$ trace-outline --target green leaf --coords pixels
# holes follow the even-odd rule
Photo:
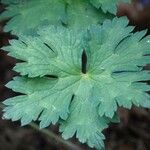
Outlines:
[[[110,18],[110,19],[113,18],[113,15],[107,14],[104,13],[100,10],[95,9],[87,0],[75,0],[77,1],[71,0],[67,0],[68,5],[67,6],[68,25],[72,28],[72,27],[75,28],[85,29],[89,27],[90,26],[95,24],[96,25],[101,24],[107,17],[107,19]]]
[[[116,122],[117,120],[116,113],[118,105],[127,108],[131,108],[132,104],[149,108],[150,104],[150,96],[145,92],[150,90],[150,86],[138,81],[146,81],[150,79],[149,71],[143,71],[141,68],[150,62],[149,56],[150,50],[150,36],[144,37],[147,31],[132,33],[133,27],[128,27],[128,20],[123,17],[105,21],[102,26],[91,26],[87,31],[83,30],[66,28],[61,26],[57,27],[53,26],[48,26],[38,30],[38,37],[21,36],[18,40],[14,40],[10,43],[11,45],[5,48],[9,53],[9,55],[21,60],[23,62],[18,63],[14,69],[24,77],[16,77],[15,79],[6,85],[15,91],[24,94],[5,101],[4,117],[15,121],[21,119],[22,125],[27,124],[32,121],[39,120],[41,129],[53,123],[60,122],[61,124],[60,130],[63,132],[63,137],[67,139],[72,137],[76,132],[76,137],[83,143],[87,142],[90,147],[95,147],[98,149],[102,149],[103,145],[102,141],[104,138],[101,132],[104,128],[106,128],[109,121]],[[87,63],[84,63],[83,57],[87,57]],[[83,66],[85,71],[83,73]]]
[[[74,28],[85,29],[94,24],[99,24],[103,22],[105,18],[113,18],[113,15],[103,13],[101,10],[98,10],[94,7],[86,0],[75,0],[77,1],[69,0],[37,0],[39,1],[33,0],[29,0],[23,1],[19,0],[11,1],[13,0],[8,0],[6,1],[1,1],[4,3],[9,5],[3,13],[1,14],[0,19],[12,18],[7,24],[5,27],[5,32],[12,31],[14,35],[15,34],[19,34],[36,35],[37,28],[43,26],[51,24],[52,25],[63,25],[67,27]]]
[[[13,17],[7,24],[5,27],[5,31],[7,32],[9,31],[13,31],[14,34],[24,33],[26,34],[30,34],[30,35],[36,31],[39,26],[47,24],[53,24],[58,25],[62,23],[66,23],[66,17],[65,6],[65,2],[62,0],[27,0],[23,1],[19,0],[11,1],[13,0],[9,0],[5,1],[1,1],[6,4],[10,4],[2,14],[1,13],[0,19],[10,18]]]
[[[24,2],[28,0],[1,0],[1,3],[6,4],[14,4]]]
[[[144,84],[140,83],[138,84],[142,85],[137,89],[134,85],[138,83],[138,81],[145,81],[150,79],[150,75],[148,71],[142,71],[142,67],[150,63],[150,57],[145,54],[150,54],[150,43],[149,45],[150,36],[143,38],[147,32],[143,31],[134,34],[130,32],[134,29],[131,27],[127,27],[128,23],[127,18],[116,18],[112,20],[114,21],[107,20],[104,22],[102,27],[92,27],[89,33],[91,37],[88,48],[88,67],[89,73],[96,82],[99,93],[99,97],[101,102],[99,106],[99,115],[101,116],[105,115],[109,117],[112,117],[114,113],[117,109],[117,102],[121,106],[123,106],[127,108],[131,108],[132,104],[139,106],[140,105],[144,106],[144,102],[148,104],[150,101],[150,96],[143,92],[143,87],[145,91],[149,91],[150,87]],[[146,86],[147,89],[144,88]]]
[[[70,102],[72,98],[72,93],[70,92],[72,88],[72,84],[80,79],[77,77],[72,76],[71,78],[70,76],[70,82],[68,79],[66,83],[66,78],[57,80],[58,79],[39,78],[31,79],[18,77],[14,78],[14,80],[7,84],[7,86],[15,91],[22,93],[27,95],[16,96],[18,97],[11,98],[5,101],[4,104],[9,106],[3,110],[7,112],[3,116],[8,119],[12,119],[14,121],[21,119],[22,126],[23,125],[29,124],[32,120],[36,121],[37,119],[40,120],[40,127],[43,128],[48,126],[52,123],[55,124],[59,119],[59,117],[63,119],[67,118],[69,112],[68,108],[70,104]],[[62,83],[63,81],[66,85],[61,85]]]
[[[71,112],[67,121],[62,122],[61,126],[60,127],[60,131],[63,132],[63,138],[67,139],[72,137],[75,133],[76,135],[76,136],[82,144],[83,143],[88,143],[89,146],[93,148],[94,147],[95,147],[99,150],[101,150],[104,146],[103,140],[105,139],[103,134],[99,131],[101,131],[107,127],[107,123],[106,119],[102,118],[99,117],[98,114],[96,107],[92,100],[93,99],[85,100],[80,99],[80,97],[76,97],[72,103],[71,106],[70,110]]]
[[[82,137],[76,137],[83,141],[87,139],[90,146],[103,147],[102,141],[103,137],[101,133],[103,128],[107,127],[108,119],[103,118],[98,116],[98,103],[97,99],[93,100],[93,94],[94,90],[92,80],[81,72],[82,53],[83,53],[85,43],[84,38],[85,34],[80,31],[74,31],[61,27],[57,28],[50,26],[38,32],[40,36],[39,38],[25,37],[21,37],[19,41],[15,40],[11,42],[11,46],[9,46],[5,49],[10,52],[9,55],[25,61],[16,65],[15,69],[23,75],[27,75],[33,78],[21,77],[14,78],[14,80],[7,84],[7,86],[17,92],[19,92],[26,95],[23,95],[8,99],[3,103],[8,106],[4,110],[4,118],[8,119],[12,119],[14,121],[21,119],[22,125],[26,125],[32,121],[39,120],[40,122],[40,128],[46,127],[52,123],[54,124],[60,119],[66,120],[71,112],[70,108],[73,104],[76,99],[80,102],[83,108],[84,106],[82,103],[87,103],[87,107],[85,104],[85,108],[90,106],[89,103],[93,101],[93,110],[96,112],[93,115],[93,111],[89,112],[89,115],[95,117],[97,123],[96,123],[93,135],[89,138],[89,134],[84,136],[83,140]],[[92,137],[96,137],[98,141],[93,141]],[[52,79],[51,76],[57,76],[57,79]],[[83,120],[87,119],[83,115]],[[102,126],[98,127],[99,123]],[[50,75],[49,79],[47,75]],[[84,92],[81,91],[84,89]],[[37,77],[40,76],[41,78]]]
[[[41,29],[38,33],[41,37],[31,37],[21,36],[20,40],[11,40],[10,42],[11,46],[6,47],[2,48],[10,52],[9,55],[22,60],[26,62],[20,63],[19,63],[15,66],[14,70],[21,73],[21,75],[27,75],[30,77],[34,77],[48,75],[56,75],[62,72],[68,73],[73,75],[78,73],[79,74],[80,73],[81,63],[81,58],[80,58],[82,54],[84,43],[81,39],[83,36],[83,31],[74,31],[67,29],[63,27],[59,27],[49,26],[51,27],[46,27]]]
[[[128,3],[131,1],[129,0],[88,0],[92,3],[90,4],[94,4],[92,5],[95,6],[98,10],[101,6],[102,10],[106,13],[107,12],[113,13],[111,14],[116,14],[117,12],[117,5],[122,2]]]

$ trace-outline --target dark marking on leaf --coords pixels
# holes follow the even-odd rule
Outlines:
[[[116,46],[114,50],[115,53],[116,51],[116,50],[121,43],[126,39],[130,37],[131,37],[131,35],[127,35],[129,36],[124,37]]]
[[[128,73],[134,72],[138,72],[136,71],[131,71],[123,70],[119,70],[121,71],[116,71],[112,72],[112,74],[116,74],[125,73],[130,72]]]
[[[50,50],[54,52],[54,50],[46,43],[43,44],[50,49]]]
[[[54,75],[45,75],[45,77],[49,78],[58,79],[58,76]]]
[[[28,46],[24,41],[20,41],[27,47]]]
[[[71,102],[74,100],[75,95],[72,95]]]
[[[87,70],[87,55],[85,49],[82,54],[82,66],[81,70],[83,74],[86,74]]]

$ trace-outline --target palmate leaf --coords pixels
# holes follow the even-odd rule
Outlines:
[[[33,78],[21,77],[14,78],[14,80],[7,84],[7,87],[11,88],[15,91],[25,94],[20,96],[8,99],[3,103],[8,106],[5,109],[4,117],[8,119],[16,120],[21,119],[22,125],[25,125],[29,123],[33,120],[40,120],[40,127],[42,128],[46,127],[51,123],[55,124],[59,119],[59,117],[64,120],[66,120],[70,111],[70,105],[72,105],[71,101],[77,100],[81,103],[87,103],[87,107],[89,107],[89,102],[93,100],[88,98],[92,96],[93,87],[92,82],[81,73],[81,59],[82,53],[84,46],[83,33],[79,31],[70,31],[69,29],[61,28],[49,27],[39,32],[40,38],[28,38],[22,37],[19,42],[18,40],[11,41],[11,46],[5,49],[10,50],[10,55],[27,62],[18,64],[14,69],[17,70],[23,75],[27,75]],[[103,142],[101,138],[102,137],[101,131],[107,127],[108,119],[102,118],[98,116],[98,102],[93,102],[93,110],[95,110],[94,114],[92,110],[89,114],[93,119],[93,120],[87,128],[81,128],[76,126],[75,130],[86,131],[87,133],[91,124],[95,126],[95,129],[93,129],[93,135],[99,139],[99,147],[103,147],[101,145]],[[94,145],[92,137],[87,134],[82,140],[82,135],[77,137],[84,142],[88,141],[89,144],[93,147]],[[49,78],[43,75],[50,75],[59,76],[55,79]],[[85,112],[85,111],[81,112],[81,114],[84,118]],[[83,126],[84,126],[86,118],[83,119]],[[83,88],[85,92],[85,95],[83,95]],[[42,76],[40,78],[36,76]],[[77,117],[80,119],[80,116]],[[86,109],[86,107],[82,109]],[[97,125],[101,124],[101,126]]]
[[[49,24],[54,25],[65,25],[66,27],[75,28],[80,28],[84,29],[88,27],[93,24],[99,24],[103,22],[105,18],[112,18],[113,16],[107,13],[107,14],[103,13],[102,10],[98,10],[94,7],[86,0],[75,0],[77,1],[69,0],[19,0],[11,1],[13,0],[8,0],[6,1],[1,1],[5,4],[9,4],[5,11],[1,14],[0,19],[11,18],[12,16],[12,18],[7,24],[5,27],[5,32],[11,31],[15,34],[19,34],[21,33],[25,34],[29,34],[31,35],[36,33],[38,27]]]
[[[62,23],[66,24],[66,17],[65,6],[65,2],[62,0],[19,0],[11,1],[13,0],[9,0],[5,1],[5,0],[1,2],[5,4],[9,4],[5,11],[0,15],[0,19],[10,18],[13,17],[7,24],[5,27],[5,31],[7,32],[9,31],[13,31],[14,34],[24,33],[26,34],[30,34],[34,33],[39,26],[45,24],[53,24],[58,25]]]
[[[106,13],[107,12],[113,13],[111,14],[116,14],[117,12],[117,5],[121,2],[129,3],[131,1],[129,0],[88,0],[92,3],[90,4],[94,4],[92,5],[99,9],[101,6],[102,10]]]
[[[127,18],[116,18],[111,21],[107,19],[102,26],[92,26],[85,32],[84,30],[68,29],[64,27],[58,27],[50,26],[40,29],[36,38],[23,36],[18,40],[11,41],[11,46],[5,48],[9,53],[12,56],[23,61],[23,62],[16,64],[15,70],[25,77],[16,77],[14,80],[7,84],[7,86],[17,92],[24,94],[24,95],[11,98],[5,101],[4,118],[13,120],[14,121],[21,119],[22,125],[28,124],[33,120],[39,120],[41,129],[53,123],[54,124],[58,121],[60,124],[60,131],[63,132],[63,136],[66,140],[71,137],[76,133],[76,137],[83,143],[87,142],[89,146],[94,147],[98,149],[102,149],[104,136],[100,133],[106,127],[110,120],[106,117],[112,118],[117,109],[117,104],[126,108],[130,108],[134,104],[138,106],[149,107],[150,105],[150,96],[144,91],[149,91],[150,87],[145,83],[139,82],[149,80],[150,76],[148,71],[143,71],[142,67],[150,62],[149,56],[147,55],[150,51],[150,36],[144,37],[145,31],[132,34],[133,27],[127,27],[128,23]],[[83,70],[83,54],[87,56],[87,64],[84,73]]]

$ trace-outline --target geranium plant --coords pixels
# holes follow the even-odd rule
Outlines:
[[[149,71],[144,71],[143,66],[147,65],[150,61],[149,55],[150,51],[150,36],[145,36],[148,31],[133,32],[134,27],[128,25],[128,19],[125,17],[119,18],[115,17],[119,0],[36,0],[2,0],[2,3],[6,4],[6,9],[1,15],[1,19],[10,19],[4,29],[7,33],[9,31],[18,36],[18,39],[11,40],[9,46],[3,48],[11,56],[21,61],[13,69],[21,75],[16,77],[5,86],[16,92],[22,93],[21,95],[4,100],[5,107],[3,117],[14,121],[21,120],[21,125],[26,125],[33,121],[39,120],[40,124],[40,128],[45,128],[52,124],[59,123],[63,138],[68,139],[76,135],[80,142],[86,143],[91,147],[99,150],[104,149],[103,141],[105,137],[101,132],[106,128],[110,122],[118,122],[117,109],[120,106],[130,109],[132,105],[141,106],[148,108],[150,107],[150,97],[147,93],[150,89],[146,82],[140,82],[150,80]],[[128,0],[122,2],[129,2]]]

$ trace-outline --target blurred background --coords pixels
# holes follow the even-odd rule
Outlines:
[[[39,132],[35,124],[31,125],[32,126],[20,127],[20,122],[12,122],[0,119],[0,150],[93,150],[84,145],[83,145],[78,142],[74,138],[67,142],[62,141],[58,132],[58,127],[54,126],[50,127],[51,132],[47,134],[47,129]],[[106,138],[105,142],[106,146],[106,150],[150,150],[150,110],[145,110],[147,109],[133,107],[131,111],[121,108],[118,111],[121,120],[120,124],[111,124],[109,128],[104,131]],[[150,32],[150,0],[135,0],[130,4],[119,4],[117,16],[128,16],[131,25],[136,25],[136,31],[148,28]],[[16,73],[12,71],[12,69],[16,62],[15,59],[8,57],[5,52],[0,50],[0,100],[2,101],[17,94],[12,91],[8,89],[4,86],[6,83],[12,79],[12,77],[16,75]],[[8,45],[8,41],[14,37],[8,33],[3,33],[3,27],[5,24],[5,22],[0,22],[0,48],[5,45]],[[0,5],[0,12],[4,11],[4,6]],[[150,69],[150,67],[146,65],[145,69]],[[1,117],[3,112],[0,111]],[[51,133],[51,139],[49,136]]]

